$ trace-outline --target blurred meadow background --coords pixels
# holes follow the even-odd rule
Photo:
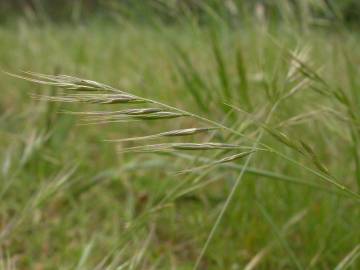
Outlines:
[[[247,269],[360,269],[360,35],[360,2],[356,0],[209,0],[205,1],[189,0],[57,0],[1,0],[0,5],[0,159],[0,269]]]

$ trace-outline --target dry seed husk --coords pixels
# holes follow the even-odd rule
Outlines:
[[[225,149],[238,149],[239,146],[237,145],[232,144],[216,143],[179,143],[171,145],[173,146],[171,147],[176,150],[206,150]]]
[[[157,108],[143,108],[139,109],[131,109],[115,112],[113,113],[118,114],[135,115],[143,115],[147,114],[156,113],[163,111],[163,109]]]
[[[214,162],[214,163],[218,164],[219,163],[224,163],[229,162],[245,157],[250,154],[256,152],[256,150],[252,151],[244,152],[241,153],[232,155],[219,160]]]
[[[122,94],[112,95],[84,95],[78,94],[80,95],[75,95],[53,96],[44,96],[42,95],[38,96],[34,96],[35,98],[49,100],[47,101],[62,102],[70,102],[74,103],[78,102],[83,103],[88,103],[107,104],[130,103],[134,103],[143,102],[145,101],[135,98],[134,96]]]
[[[135,115],[140,114],[153,113],[163,111],[162,109],[156,108],[143,108],[141,109],[129,109],[117,111],[96,111],[84,112],[68,111],[64,111],[64,113],[72,114],[76,115],[95,116],[104,116],[123,115]]]
[[[86,117],[84,120],[96,123],[99,122],[109,122],[136,121],[147,120],[168,119],[176,118],[186,116],[188,115],[184,114],[170,112],[163,111],[154,113],[138,114],[129,114],[107,115],[104,116],[100,115],[95,115]]]
[[[132,115],[130,116],[136,119],[148,120],[165,119],[177,118],[179,117],[188,116],[185,114],[181,113],[169,112],[165,111],[155,112],[157,113],[146,114]]]
[[[191,150],[189,151],[198,150],[234,150],[238,149],[245,148],[245,147],[237,145],[220,143],[165,143],[163,144],[158,144],[139,146],[127,148],[122,151],[127,152],[131,151],[136,152],[154,152],[163,151],[182,150],[186,151]]]
[[[170,137],[179,136],[183,136],[192,135],[197,133],[210,131],[216,129],[218,129],[213,127],[210,127],[206,128],[192,128],[176,130],[161,133],[158,135]]]
[[[152,139],[162,137],[167,137],[186,136],[193,135],[199,133],[205,132],[213,130],[218,128],[211,127],[207,127],[209,128],[192,128],[176,130],[165,132],[160,133],[146,136],[129,138],[122,139],[116,140],[109,140],[115,142],[135,141],[150,139]]]
[[[67,89],[71,90],[86,91],[93,91],[106,90],[114,92],[122,92],[111,87],[91,80],[83,79],[70,76],[66,75],[46,75],[37,73],[29,72],[23,72],[30,77],[21,77],[24,79],[39,83],[45,84],[49,84]],[[19,75],[14,75],[17,76]]]
[[[209,167],[215,166],[219,164],[230,162],[235,160],[243,158],[257,151],[255,150],[251,151],[245,152],[240,153],[225,157],[219,160],[214,161],[209,164],[207,164],[197,167],[185,170],[179,172],[179,174],[185,173],[189,173],[202,169],[211,168]]]

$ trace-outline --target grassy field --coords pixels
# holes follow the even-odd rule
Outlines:
[[[261,22],[238,28],[228,27],[219,22],[216,27],[200,26],[190,20],[178,25],[155,24],[151,26],[126,22],[111,24],[96,22],[80,25],[50,25],[36,26],[21,20],[16,23],[0,27],[0,66],[4,71],[41,80],[40,84],[26,81],[0,72],[0,179],[1,269],[313,269],[359,269],[360,239],[360,69],[359,33],[342,29],[314,28],[300,30],[286,24],[275,26]],[[109,104],[117,93],[105,94],[101,85],[61,77],[42,77],[21,73],[21,70],[57,75],[66,74],[106,84],[125,92],[126,97],[136,97],[137,103]],[[161,135],[120,142],[107,141],[154,135]],[[145,108],[159,108],[170,113],[140,111]],[[64,85],[75,89],[67,91],[55,86],[51,82]],[[133,115],[127,111],[114,115],[105,112],[133,109]],[[102,112],[96,115],[65,113],[70,112]],[[78,91],[84,84],[95,91]],[[51,102],[50,95],[67,102]],[[187,128],[216,128],[207,131]]]

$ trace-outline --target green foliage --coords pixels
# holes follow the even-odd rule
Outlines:
[[[117,23],[110,24],[95,20],[85,24],[31,24],[24,19],[0,28],[0,64],[3,70],[31,81],[26,82],[2,72],[0,76],[2,95],[0,102],[0,222],[1,269],[194,269],[195,264],[201,269],[332,269],[359,268],[359,198],[360,78],[357,64],[360,57],[358,33],[349,31],[340,24],[333,30],[313,27],[310,22],[300,27],[283,6],[279,15],[285,23],[277,25],[259,16],[247,15],[253,23],[237,29],[235,15],[225,19],[220,15],[227,12],[217,1],[209,1],[205,7],[182,8],[182,18],[173,23],[171,15],[161,20],[150,11],[142,22],[134,14],[144,13],[138,1],[128,1],[127,5],[138,5],[135,11],[123,10],[114,12]],[[266,1],[266,8],[277,8],[276,2]],[[239,12],[246,9],[236,2]],[[326,16],[340,12],[335,9]],[[29,70],[42,73],[19,72]]]
[[[150,0],[146,1],[138,0],[109,0],[105,1],[97,0],[31,0],[9,1],[0,1],[0,12],[3,21],[15,17],[25,17],[31,21],[50,22],[72,22],[87,21],[92,17],[100,17],[106,21],[110,19],[133,20],[139,23],[160,22],[174,24],[186,18],[197,20],[201,24],[215,24],[219,19],[230,25],[241,25],[252,19],[255,12],[257,18],[264,16],[271,22],[292,22],[303,28],[313,24],[322,24],[344,23],[350,25],[359,25],[360,5],[358,0],[288,0],[284,1],[270,0],[261,0],[257,1],[247,0],[210,0],[204,1],[190,0],[178,1]]]

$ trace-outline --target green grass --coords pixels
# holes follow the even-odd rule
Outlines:
[[[1,98],[0,103],[0,209],[2,269],[19,269],[193,269],[197,261],[199,269],[332,269],[358,269],[360,206],[358,197],[360,192],[359,170],[360,79],[357,67],[360,60],[359,37],[357,32],[332,32],[316,29],[303,33],[283,25],[267,31],[256,25],[242,29],[200,27],[192,23],[168,26],[149,27],[135,24],[107,25],[96,23],[81,26],[49,25],[38,27],[20,21],[16,24],[0,28],[0,65],[3,70],[17,74],[22,70],[51,74],[66,74],[101,82],[140,97],[153,100],[159,104],[90,104],[49,102],[45,99],[33,99],[31,95],[62,96],[62,90],[53,86],[34,84],[0,73]],[[191,113],[190,117],[134,121],[88,125],[85,118],[64,111],[110,111],[159,106],[163,104]],[[251,147],[258,140],[257,147],[269,149],[227,162],[218,161],[240,152],[236,149],[208,151],[187,151],[176,149],[159,153],[127,153],[124,148],[164,143],[204,143],[209,141]],[[104,141],[146,136],[186,128],[215,126],[220,128],[183,137],[156,136],[150,139],[117,143]],[[229,201],[229,195],[237,179],[239,184]],[[213,231],[216,219],[219,225]]]

